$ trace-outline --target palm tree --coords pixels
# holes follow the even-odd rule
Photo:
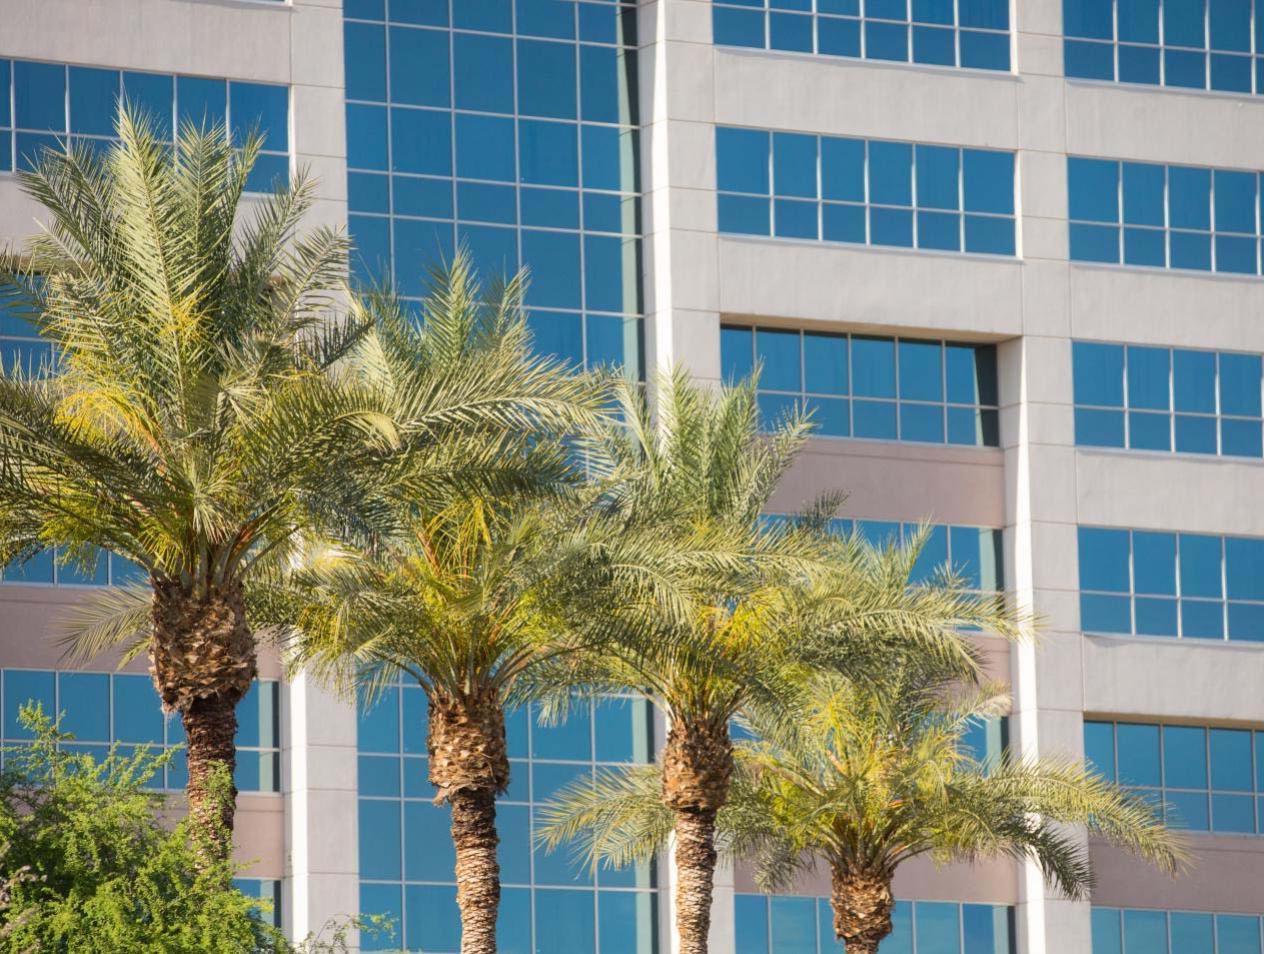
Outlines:
[[[774,719],[805,667],[854,668],[868,652],[910,641],[967,675],[978,670],[978,657],[953,634],[956,625],[980,625],[1009,634],[1019,625],[999,601],[950,590],[931,600],[906,586],[913,557],[895,568],[904,578],[873,577],[866,586],[855,571],[859,544],[818,533],[819,516],[804,523],[765,520],[761,514],[811,426],[801,417],[786,418],[769,434],[761,433],[753,383],[719,392],[696,386],[678,372],[658,382],[654,415],[635,387],[623,386],[619,398],[621,426],[610,430],[592,455],[611,476],[595,536],[604,540],[607,575],[597,574],[574,605],[576,629],[590,633],[603,656],[577,668],[569,681],[596,690],[641,692],[663,711],[668,726],[655,795],[672,836],[677,930],[682,954],[707,951],[716,854],[716,822],[728,799],[735,762],[729,723],[739,713],[761,712]],[[545,840],[556,847],[574,829],[558,825]],[[826,500],[818,510],[829,514],[838,501]]]
[[[9,280],[11,298],[54,349],[57,359],[29,372],[15,366],[0,371],[0,566],[54,546],[88,564],[104,550],[132,560],[147,572],[149,586],[106,592],[75,621],[78,653],[88,657],[115,643],[147,652],[164,709],[180,713],[187,737],[189,810],[218,855],[227,853],[235,808],[214,781],[234,768],[235,709],[256,674],[256,634],[246,610],[246,585],[288,561],[300,531],[322,511],[351,515],[374,499],[375,474],[406,468],[414,492],[423,496],[471,477],[497,485],[518,483],[524,468],[503,442],[572,399],[574,389],[508,363],[467,362],[436,347],[429,363],[410,372],[405,389],[387,390],[369,380],[364,368],[383,366],[399,322],[383,318],[373,299],[339,318],[335,311],[345,288],[347,241],[337,230],[301,228],[314,186],[301,172],[289,187],[244,207],[241,200],[261,140],[230,143],[225,129],[183,127],[172,146],[158,141],[144,120],[123,109],[117,125],[119,143],[103,154],[73,144],[64,152],[47,151],[20,183],[47,211],[47,224]],[[461,300],[468,277],[462,265],[442,292]],[[338,370],[353,355],[356,373]]]
[[[512,493],[472,482],[444,497],[418,497],[407,467],[391,478],[399,484],[383,496],[369,533],[344,528],[341,540],[310,550],[296,576],[270,594],[272,617],[293,623],[293,662],[348,688],[358,683],[370,699],[381,686],[400,678],[416,681],[428,698],[429,779],[436,789],[435,802],[450,805],[463,954],[494,953],[500,892],[495,801],[511,780],[506,741],[506,708],[517,704],[533,668],[569,648],[560,605],[576,583],[570,568],[583,565],[586,552],[577,528],[583,497],[571,450],[538,427],[523,427],[515,448],[536,484]],[[529,356],[527,332],[520,308],[522,281],[517,280],[491,305],[476,308],[477,291],[469,286],[430,299],[423,331],[415,332],[411,346],[395,350],[380,369],[367,372],[385,388],[407,391],[426,355],[449,351],[488,368],[516,364],[520,377],[550,380],[576,422],[595,426],[603,394],[595,381],[567,374],[552,360]]]
[[[1008,697],[994,685],[965,690],[936,663],[895,657],[882,680],[858,682],[827,672],[810,678],[788,719],[753,724],[755,737],[738,745],[738,771],[730,807],[720,815],[720,828],[730,850],[755,862],[757,883],[767,892],[787,888],[797,872],[823,861],[829,866],[835,932],[850,954],[873,954],[892,929],[892,883],[899,864],[926,854],[941,862],[1005,855],[1037,862],[1048,881],[1073,898],[1085,898],[1093,882],[1087,855],[1067,825],[1084,826],[1174,874],[1184,863],[1184,850],[1149,803],[1066,760],[1032,761],[1006,757],[977,761],[961,747],[961,736],[972,722],[997,716],[1008,708]],[[664,841],[671,822],[653,797],[659,776],[652,766],[606,773],[593,786],[566,789],[547,813],[550,838],[581,836],[589,858],[621,864],[650,855]]]

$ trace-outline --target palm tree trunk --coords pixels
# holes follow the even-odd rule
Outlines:
[[[836,937],[846,943],[847,954],[876,954],[880,943],[893,930],[892,915],[894,904],[891,886],[892,878],[889,873],[850,869],[834,863],[831,867],[831,904],[834,916],[833,922]]]
[[[684,720],[673,716],[662,755],[664,804],[673,811],[675,818],[676,926],[681,954],[707,954],[708,948],[714,878],[717,856],[715,845],[716,815],[727,800],[733,768],[733,754],[727,719]]]
[[[496,954],[496,926],[501,892],[497,856],[498,835],[496,824],[495,794],[482,790],[462,790],[449,796],[452,813],[451,830],[456,856],[455,871],[457,886],[457,900],[462,922],[461,954]]]
[[[716,811],[677,811],[675,817],[674,863],[677,882],[675,891],[676,921],[680,954],[708,954],[714,877],[717,860],[715,845]]]
[[[196,594],[177,581],[153,580],[153,634],[150,641],[151,673],[165,710],[179,712],[186,732],[188,773],[187,794],[190,817],[207,863],[227,858],[231,850],[236,791],[231,781],[235,763],[236,706],[246,694],[257,672],[254,640],[247,623],[240,585]]]
[[[452,811],[451,831],[456,855],[457,900],[462,922],[461,954],[494,954],[496,950],[496,925],[500,896],[495,799],[508,785],[509,777],[504,712],[497,689],[483,688],[456,696],[432,692],[429,699],[428,747],[430,780],[437,790],[435,802],[448,801]]]

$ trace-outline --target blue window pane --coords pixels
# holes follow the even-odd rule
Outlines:
[[[1127,597],[1110,597],[1083,593],[1080,599],[1081,627],[1084,632],[1099,633],[1130,633],[1131,627],[1130,603]]]
[[[289,109],[288,90],[285,86],[232,82],[230,86],[229,97],[232,129],[231,133],[235,142],[243,142],[249,133],[256,132],[264,137],[264,149],[276,151],[288,151],[288,115]]]
[[[289,156],[261,154],[257,158],[247,178],[245,189],[249,192],[271,192],[284,187],[288,181],[289,169]]]
[[[908,27],[904,25],[872,21],[866,21],[864,25],[866,57],[873,59],[905,62],[909,60],[908,42]]]
[[[769,45],[771,49],[801,52],[812,52],[812,33],[813,21],[811,16],[779,13],[769,14]]]
[[[774,191],[776,195],[814,198],[817,194],[817,140],[814,136],[784,133],[773,133],[773,146]]]
[[[1186,954],[1214,954],[1214,941],[1212,917],[1210,914],[1197,914],[1173,912],[1170,916],[1170,931],[1171,949]]]
[[[850,405],[848,401],[824,398],[809,398],[806,402],[806,409],[812,416],[812,421],[818,435],[830,437],[845,437],[850,435]]]
[[[583,355],[582,324],[578,315],[548,313],[536,311],[529,314],[527,322],[532,338],[533,349],[536,353],[551,356],[565,363],[577,366],[582,363]]]
[[[899,394],[901,398],[917,400],[940,401],[944,400],[943,379],[943,349],[938,343],[901,340],[898,345],[899,375]]]
[[[912,206],[912,147],[904,143],[874,141],[869,143],[869,201],[881,205]]]
[[[357,169],[388,170],[387,122],[386,109],[382,107],[348,104],[346,108],[346,118],[348,153],[348,167]]]
[[[818,205],[814,202],[809,202],[777,199],[774,203],[775,234],[780,237],[811,239],[818,239]]]
[[[1119,221],[1118,188],[1119,184],[1120,164],[1113,161],[1068,157],[1068,166],[1070,217],[1075,220],[1113,223]]]
[[[526,888],[503,888],[498,914],[496,930],[498,948],[506,954],[531,954],[531,891]]]
[[[401,840],[399,803],[391,801],[376,801],[361,799],[359,803],[359,864],[361,878],[370,879],[399,880],[401,876],[400,848]]]
[[[66,68],[62,65],[17,61],[13,63],[14,79],[14,118],[16,126],[23,129],[44,130],[60,133],[66,132]]]
[[[1264,540],[1251,538],[1225,537],[1225,570],[1228,596],[1232,599],[1264,600]]]
[[[1198,831],[1206,831],[1210,829],[1208,794],[1204,792],[1190,792],[1170,791],[1166,793],[1168,804],[1165,821],[1168,827]]]
[[[723,233],[761,235],[769,235],[771,231],[770,222],[770,203],[768,199],[733,195],[719,195],[718,200],[718,230]],[[863,227],[861,239],[863,241]]]
[[[1167,451],[1171,450],[1171,420],[1169,415],[1140,412],[1128,412],[1129,446],[1134,449]]]
[[[799,406],[799,402],[795,397],[787,395],[760,393],[757,400],[762,427],[767,430],[791,416]]]
[[[1251,48],[1250,28],[1251,24],[1251,0],[1210,0],[1209,9],[1210,48],[1220,50],[1231,50],[1243,52],[1249,52]]]
[[[459,216],[463,221],[497,222],[507,224],[516,224],[516,191],[511,187],[462,182],[457,185],[457,205]],[[451,216],[451,191],[447,183],[440,180],[401,180],[401,182],[419,183],[429,186],[433,183],[439,187],[434,189],[426,188],[425,193],[434,193],[434,198],[441,200],[446,209],[447,213],[413,213],[425,215],[432,214]],[[513,254],[504,256],[506,261],[516,264],[516,249]],[[511,233],[512,241],[516,246],[516,235]],[[479,273],[487,278],[481,267]],[[400,204],[397,197],[397,212]]]
[[[1123,911],[1124,941],[1124,950],[1128,952],[1167,952],[1167,933],[1166,914],[1162,911],[1136,910]]]
[[[1169,533],[1135,531],[1133,535],[1133,553],[1134,591],[1138,593],[1176,595],[1176,535]]]
[[[734,900],[735,908],[735,932],[736,954],[768,954],[768,901],[763,895],[737,894]]]
[[[369,884],[362,881],[360,887],[360,913],[367,916],[378,915],[387,920],[388,924],[379,933],[365,932],[361,940],[362,950],[397,950],[402,940],[403,908],[401,887],[397,885]]]
[[[389,181],[386,176],[352,172],[348,176],[348,203],[351,211],[384,214],[389,213]]]
[[[1085,767],[1112,782],[1115,778],[1115,758],[1114,727],[1113,723],[1085,721],[1084,728]]]
[[[1213,55],[1210,58],[1210,85],[1212,89],[1247,93],[1251,93],[1251,81],[1252,59],[1248,56]]]
[[[956,403],[993,405],[997,403],[996,352],[994,345],[950,344],[945,345],[945,361],[947,373],[947,397],[950,402]]]
[[[968,215],[964,217],[966,251],[986,254],[1015,255],[1014,220],[1007,218]]]
[[[457,229],[457,243],[469,250],[476,273],[484,280],[490,282],[506,282],[517,270],[516,233],[513,229],[463,225]]]
[[[862,438],[895,440],[897,436],[896,404],[892,402],[864,401],[853,401],[853,432],[855,437]]]
[[[1228,639],[1257,642],[1264,641],[1264,606],[1256,603],[1232,603],[1228,603]]]
[[[1217,729],[1212,728],[1210,734],[1211,788],[1224,791],[1252,791],[1252,734],[1249,730]]]
[[[1208,454],[1217,454],[1217,430],[1215,418],[1209,417],[1179,415],[1175,419],[1175,448],[1178,452]]]
[[[528,35],[562,38],[572,38],[574,34],[574,4],[561,0],[516,0],[517,28],[519,32]]]
[[[514,83],[512,42],[508,39],[460,33],[453,34],[453,88],[455,92],[455,104],[458,108],[510,114],[514,111],[513,96]]]
[[[1160,52],[1158,48],[1121,45],[1118,50],[1119,60],[1119,82],[1158,85],[1160,80]],[[1098,47],[1108,52],[1110,47]]]
[[[959,946],[960,927],[958,922],[959,910],[955,903],[939,902],[919,902],[914,905],[914,917],[918,954],[958,954]]]
[[[917,240],[919,248],[953,251],[959,251],[961,246],[961,217],[955,214],[924,212],[919,212],[917,216]]]
[[[383,102],[387,100],[385,30],[383,26],[354,22],[344,22],[344,29],[346,98],[350,99]],[[438,34],[445,37],[445,62],[446,58],[446,35]]]
[[[391,269],[389,220],[385,218],[373,218],[355,215],[348,215],[348,231],[354,247],[351,257],[352,277],[357,284],[370,285],[389,278]]]
[[[1114,80],[1114,49],[1110,44],[1104,43],[1067,40],[1064,43],[1064,71],[1068,77],[1105,80]],[[1093,4],[1102,7],[1109,11],[1109,7],[1104,4]]]
[[[741,192],[759,194],[769,194],[769,162],[770,136],[768,132],[720,127],[716,128],[717,168],[717,186],[720,191]]]
[[[913,62],[949,66],[956,65],[956,38],[953,30],[930,27],[915,26],[912,31],[913,55]]]
[[[1178,623],[1178,605],[1176,600],[1147,598],[1138,597],[1135,601],[1135,630],[1138,635],[1175,637],[1179,634]]]
[[[1124,447],[1124,416],[1122,412],[1091,410],[1077,408],[1074,413],[1076,443],[1081,446]]]
[[[1123,220],[1126,224],[1164,226],[1164,191],[1165,169],[1160,165],[1136,163],[1123,163],[1122,172],[1124,212]]]
[[[1254,234],[1256,230],[1256,191],[1257,175],[1251,173],[1216,170],[1214,174],[1214,186],[1215,230]]]
[[[1178,350],[1173,353],[1173,385],[1176,410],[1204,413],[1214,413],[1216,408],[1216,355],[1211,352]]]
[[[116,741],[160,745],[164,738],[164,720],[159,699],[149,676],[123,674],[114,674],[112,687],[113,707],[113,734]]]
[[[972,446],[997,446],[999,438],[997,427],[996,411],[978,411],[968,408],[960,408],[950,406],[947,411],[948,431],[948,443]]]
[[[1185,232],[1171,232],[1170,237],[1170,259],[1171,267],[1206,271],[1211,269],[1211,244],[1209,235]]]
[[[1077,530],[1080,567],[1079,576],[1081,589],[1125,593],[1130,590],[1129,561],[1129,531],[1081,527]]]
[[[451,182],[447,179],[419,178],[403,176],[396,176],[391,178],[394,191],[394,210],[397,215],[418,216],[449,219],[453,217],[453,202]],[[464,199],[461,206],[464,213]]]
[[[1188,638],[1220,639],[1224,637],[1223,605],[1218,602],[1190,600],[1182,600],[1180,606],[1182,635]]]
[[[954,210],[960,208],[959,189],[959,149],[945,147],[917,145],[915,154],[917,194],[917,205],[921,208],[945,209]]]
[[[1220,272],[1243,274],[1256,274],[1258,271],[1255,239],[1242,237],[1216,235],[1215,240],[1215,271]]]
[[[1254,355],[1222,353],[1219,358],[1220,392],[1221,412],[1226,414],[1259,416],[1261,412],[1261,357]]]
[[[451,823],[451,810],[447,805],[437,806],[429,801],[410,801],[403,804],[404,845],[404,877],[410,880],[445,881],[451,878],[455,862],[455,854],[449,834]]]
[[[1206,47],[1205,26],[1205,0],[1163,0],[1163,15],[1164,38],[1167,45],[1201,48]]]
[[[949,534],[947,526],[931,526],[922,547],[909,578],[916,583],[927,582],[949,562]],[[918,529],[917,524],[906,524],[903,528],[903,538],[906,542],[910,541]]]
[[[1159,727],[1154,725],[1119,723],[1116,727],[1117,752],[1119,784],[1126,785],[1157,787],[1160,783],[1160,740]]]
[[[644,939],[650,936],[654,922],[653,897],[645,892],[603,892],[598,895],[598,925],[599,947],[602,954],[638,954],[643,949]]]
[[[177,78],[176,88],[178,119],[181,124],[189,123],[199,128],[210,128],[225,122],[227,106],[227,85],[226,81],[195,77],[181,76]]]
[[[1163,267],[1165,263],[1165,242],[1164,233],[1157,229],[1145,229],[1125,228],[1123,232],[1124,244],[1123,260],[1125,264],[1140,266]]]
[[[1120,41],[1156,44],[1159,42],[1159,0],[1117,0],[1118,37]]]
[[[804,333],[803,355],[806,391],[814,393],[842,395],[848,393],[848,342],[846,336],[824,334]]]
[[[1107,39],[1113,38],[1112,5],[1095,0],[1064,0],[1063,8],[1064,24],[1064,31],[1067,36]]]
[[[120,73],[116,71],[78,67],[69,67],[70,132],[100,135],[112,135],[114,131],[115,114],[120,93]]]
[[[1168,168],[1170,226],[1179,229],[1197,229],[1206,230],[1210,228],[1210,200],[1211,178],[1210,170],[1199,168],[1172,166]]]
[[[570,186],[578,185],[578,139],[576,124],[525,120],[521,120],[518,125],[519,131],[519,165],[521,181],[532,184]]]
[[[1117,227],[1082,225],[1073,223],[1070,227],[1070,259],[1076,261],[1111,263],[1118,263],[1120,259],[1119,241],[1120,233]]]
[[[970,68],[1006,71],[1010,69],[1010,40],[1008,34],[998,33],[985,33],[966,30],[962,30],[959,35],[961,66]]]
[[[1127,352],[1128,407],[1158,410],[1170,409],[1169,384],[1170,353],[1165,349],[1156,348],[1128,347]]]
[[[775,896],[770,898],[771,918],[771,942],[773,950],[781,954],[817,954],[815,899],[811,898]]]
[[[864,178],[865,156],[865,144],[863,140],[858,140],[826,137],[821,140],[821,161],[822,195],[826,199],[863,202],[865,197]]]
[[[1012,214],[1014,210],[1014,157],[1013,153],[967,149],[963,153],[964,209],[968,212]]]
[[[390,4],[390,18],[396,22],[418,25],[447,26],[447,5],[441,0],[393,0]],[[487,4],[481,0],[469,0],[471,6],[483,6]]]
[[[629,70],[627,58],[631,55],[608,47],[582,46],[580,50],[580,96],[583,119],[600,122],[623,123],[636,122],[635,108],[635,96],[629,99],[625,78]]]
[[[852,341],[852,366],[853,394],[864,397],[894,397],[896,393],[895,386],[895,353],[894,342],[890,339],[856,336]]]
[[[820,17],[817,21],[817,49],[820,54],[837,56],[860,57],[860,21],[827,17]]]
[[[916,404],[900,404],[900,440],[944,443],[944,410],[941,406]]]
[[[10,79],[11,65],[9,60],[0,59],[0,126],[11,126],[10,99]]]
[[[1009,27],[1009,7],[1005,0],[958,0],[959,22],[962,26],[1006,31]]]
[[[523,225],[576,229],[579,222],[579,206],[578,197],[575,192],[552,189],[541,189],[525,188],[519,192]]]
[[[460,917],[456,902],[456,887],[406,885],[404,889],[406,911],[404,944],[409,950],[430,951],[454,951],[460,948]]]
[[[390,80],[391,98],[394,103],[431,106],[449,106],[449,40],[447,32],[393,26],[390,30]]]
[[[373,703],[371,707],[366,706],[366,700],[361,699],[357,709],[358,719],[358,749],[362,752],[377,752],[392,753],[400,751],[399,722],[399,688],[392,687],[385,690]]]
[[[576,954],[593,954],[595,941],[594,905],[591,894],[586,892],[540,889],[535,892],[536,946],[537,951],[564,951]]]
[[[360,755],[358,759],[357,776],[357,787],[360,796],[400,797],[400,760],[392,757],[372,756]]]
[[[913,220],[911,211],[877,208],[870,208],[870,240],[872,244],[902,247],[913,247]]]
[[[605,126],[585,125],[582,130],[583,172],[583,184],[589,188],[630,191],[639,189],[639,174],[635,160],[637,132]]]
[[[866,16],[874,18],[897,20],[907,20],[909,16],[908,0],[867,0],[865,7]]]
[[[798,332],[761,329],[756,332],[756,355],[762,366],[760,384],[761,388],[786,391],[801,391],[800,350],[800,340]]]
[[[531,41],[519,41],[517,48],[518,105],[521,114],[558,118],[575,118],[577,105],[575,48],[569,45]]]
[[[1246,421],[1226,419],[1221,421],[1221,453],[1225,455],[1259,458],[1264,455],[1264,445],[1262,441],[1260,421]]]
[[[1096,954],[1122,954],[1122,933],[1120,912],[1114,909],[1095,908],[1091,912],[1091,925],[1092,951]]]
[[[1255,916],[1231,915],[1220,914],[1215,916],[1215,930],[1220,954],[1260,954],[1260,919]]]
[[[1118,345],[1093,343],[1077,341],[1072,345],[1075,404],[1082,404],[1115,407],[1123,407],[1124,348]]]
[[[764,27],[765,16],[761,11],[749,10],[739,10],[716,6],[713,9],[713,42],[718,45],[763,48],[765,44]]]
[[[148,73],[124,72],[122,76],[123,94],[132,106],[139,109],[154,126],[155,133],[164,140],[170,140],[172,133],[172,122],[174,103],[174,77]]]
[[[1222,597],[1221,580],[1221,537],[1181,533],[1179,540],[1180,556],[1181,590],[1183,596],[1218,598]]]
[[[45,550],[34,555],[24,562],[19,564],[12,563],[3,568],[3,577],[7,582],[41,583],[53,584],[55,577],[55,563],[53,551]]]
[[[516,178],[514,155],[514,123],[512,119],[468,114],[457,114],[456,119],[457,176],[506,182],[513,182]]]
[[[61,711],[60,730],[71,733],[77,741],[111,742],[110,707],[110,678],[107,674],[66,672],[59,675],[59,707]]]
[[[452,156],[450,113],[428,110],[391,108],[391,133],[392,165],[393,171],[433,175],[450,175]]]

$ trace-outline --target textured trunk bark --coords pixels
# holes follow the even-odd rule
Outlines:
[[[870,954],[877,951],[880,943],[893,930],[892,915],[894,903],[891,887],[891,875],[881,871],[859,871],[831,865],[831,901],[835,934],[838,939],[845,941],[848,954]]]
[[[214,698],[194,700],[181,716],[186,736],[186,754],[188,773],[186,789],[190,819],[216,858],[227,858],[231,850],[237,791],[232,781],[235,765],[236,701]],[[223,771],[222,782],[217,782],[217,773]]]
[[[165,710],[179,712],[187,735],[188,795],[190,817],[209,854],[208,862],[227,858],[231,850],[236,791],[231,779],[235,763],[236,706],[247,692],[257,672],[255,644],[246,621],[244,602],[239,585],[196,595],[172,580],[153,580],[153,633],[150,643],[150,671]],[[227,772],[226,784],[220,787],[213,783],[219,768]]]
[[[675,818],[675,853],[674,862],[677,880],[675,895],[677,928],[680,954],[708,954],[714,875],[717,859],[715,844],[715,828],[716,812],[710,809],[701,811],[677,811]]]
[[[451,831],[456,853],[455,871],[457,886],[457,901],[462,921],[461,954],[493,954],[497,951],[496,926],[500,896],[499,868],[497,858],[498,836],[496,826],[495,794],[487,791],[463,790],[449,796],[452,813]]]
[[[500,896],[495,799],[507,786],[509,779],[504,713],[497,690],[491,688],[455,696],[432,695],[429,701],[428,745],[430,782],[437,788],[436,802],[448,801],[452,811],[451,830],[456,856],[457,899],[462,921],[461,954],[494,954],[496,950],[496,925]]]

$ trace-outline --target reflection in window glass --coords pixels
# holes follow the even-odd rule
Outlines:
[[[1253,914],[1221,914],[1095,907],[1092,912],[1092,954],[1126,954],[1142,950],[1147,954],[1260,954],[1262,949],[1261,916]]]
[[[880,954],[1010,954],[1016,949],[1014,909],[1003,905],[898,900],[892,913],[893,931],[880,945]],[[826,954],[843,949],[833,932],[833,917],[828,898],[738,893],[735,897],[734,917],[736,954]]]
[[[1015,252],[1014,209],[1014,154],[1007,152],[716,127],[719,231],[729,233],[1013,256]]]
[[[723,326],[721,330],[721,370],[726,383],[741,380],[760,368],[758,399],[765,422],[773,423],[799,404],[812,412],[818,436],[867,438],[996,447],[999,442],[995,346],[776,329]]]
[[[1077,341],[1073,343],[1073,363],[1076,441],[1078,445],[1258,458],[1262,458],[1261,356],[1245,354],[1132,346]]]
[[[648,761],[652,756],[650,709],[642,699],[612,697],[573,706],[566,721],[556,726],[540,725],[525,708],[509,714],[507,733],[511,770],[509,790],[497,803],[502,900],[498,932],[501,951],[585,951],[591,954],[653,954],[656,934],[656,896],[653,866],[593,872],[566,852],[535,850],[532,811],[567,783],[590,776],[601,766]],[[361,705],[358,716],[361,912],[389,914],[395,921],[395,935],[374,937],[371,949],[394,950],[400,947],[435,954],[450,954],[459,950],[459,916],[455,903],[449,808],[433,805],[434,791],[427,778],[427,699],[418,685],[390,685],[371,706]]]
[[[531,279],[526,302],[535,349],[574,364],[616,366],[633,376],[641,376],[642,320],[636,9],[605,1],[437,3],[344,4],[347,89],[349,230],[354,243],[353,278],[360,285],[390,279],[404,298],[415,301],[428,293],[429,271],[465,246],[486,284],[528,267]]]

